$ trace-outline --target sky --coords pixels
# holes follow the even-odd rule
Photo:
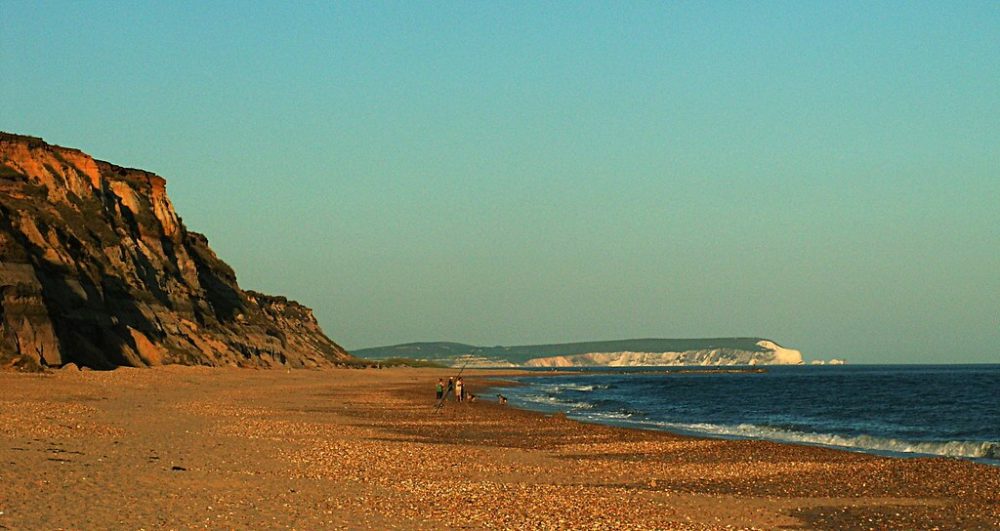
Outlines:
[[[0,130],[37,136],[117,164],[152,171],[167,179],[169,196],[189,229],[206,234],[214,250],[236,270],[242,288],[289,296],[313,308],[326,333],[349,349],[416,341],[457,341],[486,346],[650,337],[677,338],[759,336],[802,351],[807,359],[845,358],[852,363],[1000,363],[1000,2],[980,2],[68,2],[0,0]]]

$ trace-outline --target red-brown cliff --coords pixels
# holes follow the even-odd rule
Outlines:
[[[309,309],[286,299],[241,290],[232,269],[213,253],[205,236],[186,230],[166,194],[165,180],[155,174],[98,161],[78,150],[50,145],[37,138],[0,133],[0,367],[33,368],[71,363],[94,368],[172,364],[273,367],[321,367],[352,363],[356,360],[323,333]]]

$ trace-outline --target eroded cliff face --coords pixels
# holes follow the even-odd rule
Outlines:
[[[32,368],[73,363],[94,368],[172,364],[256,366],[322,367],[355,362],[354,358],[323,334],[310,310],[284,298],[243,291],[237,284],[235,272],[215,255],[204,236],[186,230],[166,195],[165,180],[153,174],[96,160],[78,150],[52,146],[37,138],[0,133],[0,367]]]

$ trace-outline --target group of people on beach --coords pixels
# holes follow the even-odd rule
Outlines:
[[[455,401],[462,402],[468,401],[471,402],[476,400],[476,396],[469,391],[465,385],[461,377],[455,378],[449,376],[446,388],[443,378],[439,379],[436,385],[436,397],[439,403],[446,398],[453,397]]]

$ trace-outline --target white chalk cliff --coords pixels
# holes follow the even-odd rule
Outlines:
[[[685,366],[748,365],[795,365],[803,363],[802,353],[798,350],[785,348],[769,340],[762,340],[755,343],[762,350],[724,348],[693,350],[677,352],[596,352],[563,356],[541,357],[526,361],[523,365],[531,367],[619,366]]]

